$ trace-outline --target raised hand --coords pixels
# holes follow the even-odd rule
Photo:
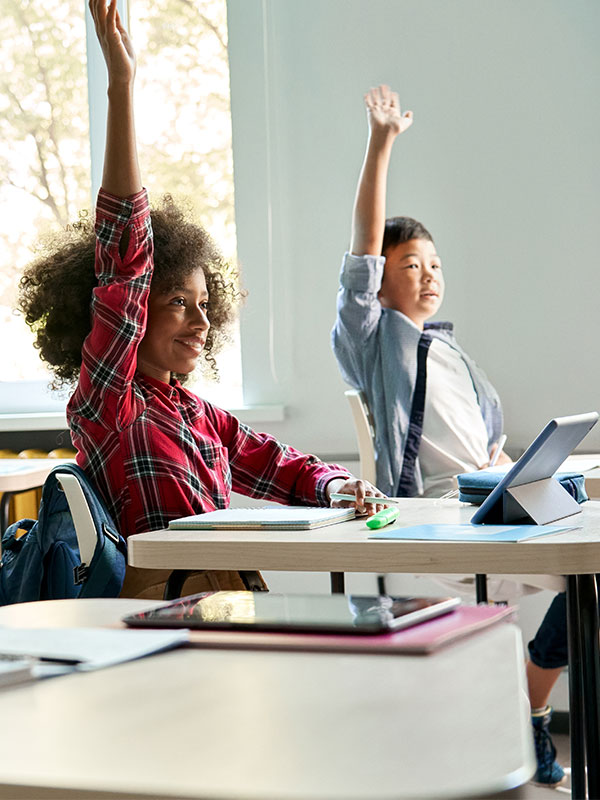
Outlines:
[[[368,120],[371,133],[386,132],[395,136],[402,133],[409,128],[413,121],[413,111],[407,111],[402,115],[398,95],[385,84],[378,87],[370,89],[364,97]]]
[[[118,197],[129,197],[142,190],[142,185],[137,153],[134,118],[133,93],[136,64],[135,53],[130,39],[121,22],[117,9],[117,0],[95,0],[89,0],[89,7],[108,70],[108,103],[106,143],[102,187],[105,191]],[[124,236],[120,242],[124,249],[128,237]]]
[[[117,7],[117,0],[110,0],[107,6],[106,0],[89,0],[89,7],[95,26],[96,32],[107,66],[109,78],[109,84],[121,83],[132,84],[135,75],[136,61],[134,49],[128,34],[121,22]]]
[[[365,157],[359,179],[353,212],[350,252],[355,255],[380,255],[382,246],[385,226],[385,208],[387,175],[392,148],[398,134],[403,133],[413,123],[413,115],[410,110],[402,114],[397,93],[391,91],[388,86],[382,85],[376,88],[371,88],[364,97],[370,132]]]

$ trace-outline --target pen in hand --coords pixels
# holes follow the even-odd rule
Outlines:
[[[399,503],[398,499],[376,496],[366,495],[364,498],[364,503],[374,503],[382,505],[394,505]],[[331,499],[352,502],[356,501],[355,495],[339,493],[331,493]]]
[[[494,454],[489,463],[490,468],[495,465],[503,449],[506,442],[507,438],[506,434],[502,434],[498,441]]]

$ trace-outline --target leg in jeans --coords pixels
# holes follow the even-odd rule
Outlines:
[[[556,596],[550,606],[534,638],[529,644],[530,661],[527,665],[527,676],[531,705],[537,763],[538,767],[534,780],[547,786],[555,786],[564,781],[564,770],[556,761],[556,751],[549,733],[549,726],[552,710],[547,703],[551,691],[568,659],[566,604],[566,595],[563,591]]]

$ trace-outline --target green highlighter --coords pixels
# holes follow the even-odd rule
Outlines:
[[[377,513],[368,519],[366,522],[367,527],[374,529],[379,529],[395,521],[398,517],[401,509],[389,507]]]

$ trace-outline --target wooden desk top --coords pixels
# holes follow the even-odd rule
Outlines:
[[[479,797],[527,782],[535,768],[528,706],[524,691],[523,651],[520,636],[513,624],[502,624],[426,658],[182,649],[92,673],[76,674],[0,691],[0,718],[10,721],[10,743],[0,749],[0,798],[115,800],[119,798],[200,798],[204,800],[396,800],[407,798]],[[0,624],[73,625],[116,622],[123,614],[152,604],[141,601],[111,600],[70,600],[28,604],[0,609]]]
[[[391,573],[396,572],[441,573],[533,574],[554,575],[600,573],[600,502],[585,502],[580,513],[556,524],[581,526],[572,531],[517,543],[501,542],[480,542],[476,543],[370,540],[364,520],[355,520],[311,531],[159,531],[131,536],[128,540],[129,563],[137,567],[177,569],[220,569]],[[456,500],[444,501],[430,499],[408,498],[402,501],[400,517],[394,525],[398,527],[428,523],[466,523],[474,514],[474,506],[460,503]]]
[[[51,471],[57,466],[63,463],[73,463],[73,460],[53,458],[31,459],[12,458],[8,459],[0,459],[0,492],[19,492],[42,486]]]

